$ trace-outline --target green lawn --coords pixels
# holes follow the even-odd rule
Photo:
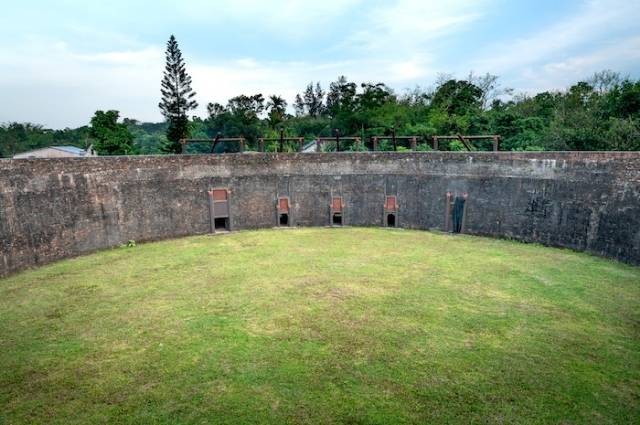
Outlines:
[[[60,262],[0,280],[0,424],[37,423],[165,423],[342,423],[365,424],[412,423],[640,423],[640,268],[569,251],[497,240],[402,230],[343,228],[323,229],[269,230],[197,237],[119,248]]]

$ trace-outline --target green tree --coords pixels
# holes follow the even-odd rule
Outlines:
[[[439,86],[434,94],[432,101],[433,106],[441,108],[450,115],[463,115],[474,111],[482,106],[483,96],[483,91],[476,85],[467,81],[451,79]]]
[[[626,119],[622,119],[614,117],[610,119],[609,128],[606,134],[606,137],[609,142],[608,149],[615,150],[627,150],[636,151],[640,150],[640,120]]]
[[[125,123],[118,123],[119,111],[111,110],[105,112],[98,110],[92,118],[89,134],[93,141],[93,146],[96,152],[100,155],[129,155],[134,153],[133,143],[134,137]]]
[[[168,123],[164,122],[158,123],[149,123],[139,122],[135,120],[125,118],[123,122],[134,136],[134,148],[137,153],[146,155],[151,154],[157,154],[162,153],[161,148],[166,142],[166,134],[168,126]]]
[[[295,101],[294,106],[297,116],[308,115],[315,118],[319,117],[325,113],[324,99],[325,93],[322,89],[319,82],[316,83],[315,88],[313,82],[310,82],[305,89],[304,93],[302,95],[298,94]]]
[[[329,116],[338,120],[348,118],[346,117],[354,112],[356,105],[356,84],[352,82],[349,82],[345,76],[340,76],[337,81],[330,83],[329,90],[327,94],[326,107]]]
[[[282,97],[275,95],[270,96],[266,106],[268,113],[268,118],[269,126],[274,129],[285,120],[286,113],[287,101]]]
[[[158,104],[163,115],[169,124],[167,131],[167,142],[162,148],[163,151],[169,153],[179,153],[181,149],[180,139],[189,137],[190,132],[188,116],[188,112],[197,108],[198,105],[194,98],[196,94],[191,87],[192,80],[186,71],[185,63],[174,35],[171,35],[167,43],[166,56],[166,64],[163,79],[161,85],[162,101]]]
[[[297,94],[295,98],[294,105],[293,105],[296,117],[300,117],[305,115],[305,103],[300,94]]]

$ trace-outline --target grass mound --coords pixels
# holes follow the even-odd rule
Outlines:
[[[110,250],[57,263],[0,280],[0,423],[469,423],[637,423],[640,419],[640,269],[579,253],[505,241],[400,230],[343,228],[325,229],[269,230],[189,238]]]

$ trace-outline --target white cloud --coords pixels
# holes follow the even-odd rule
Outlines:
[[[3,70],[3,77],[0,81],[0,90],[11,102],[0,102],[0,122],[14,121],[30,121],[56,127],[85,125],[96,109],[118,109],[126,116],[157,121],[161,117],[154,107],[159,99],[159,84],[162,74],[164,55],[161,49],[153,46],[136,50],[114,51],[91,54],[78,53],[65,43],[53,40],[31,39],[27,44],[19,46],[0,47],[0,66]]]
[[[489,0],[451,0],[446,2],[434,0],[398,0],[385,6],[373,8],[366,12],[363,25],[346,37],[345,41],[338,46],[335,50],[345,50],[368,65],[376,67],[376,72],[369,72],[370,77],[366,80],[380,80],[401,86],[411,85],[434,77],[437,73],[436,64],[441,42],[448,37],[466,30],[470,24],[482,18]]]
[[[584,8],[571,16],[528,36],[488,46],[478,53],[478,57],[473,61],[471,68],[501,74],[524,69],[534,65],[541,67],[553,63],[578,64],[577,58],[584,52],[599,48],[603,38],[610,39],[617,34],[621,34],[637,25],[640,19],[640,8],[634,1],[622,0],[591,0],[586,2]],[[576,69],[565,68],[565,72],[574,73]],[[576,60],[570,60],[575,54]]]
[[[397,56],[409,53],[414,55],[419,52],[429,48],[428,42],[462,30],[468,24],[481,18],[483,7],[487,1],[479,0],[453,0],[444,2],[435,0],[398,0],[387,6],[372,8],[366,15],[364,27],[360,29],[348,37],[344,46],[355,50],[363,50],[383,55]]]
[[[392,63],[389,67],[389,81],[394,82],[400,82],[400,83],[424,78],[428,73],[429,66],[427,61],[423,58],[415,58]]]
[[[623,38],[607,44],[600,48],[571,56],[557,61],[546,62],[539,66],[529,66],[522,68],[519,72],[520,76],[514,80],[518,85],[519,90],[529,93],[533,93],[545,90],[553,90],[565,88],[579,80],[587,79],[596,72],[606,69],[612,69],[624,73],[636,69],[640,59],[640,36],[632,36],[627,38]]]
[[[127,66],[145,66],[151,63],[161,63],[164,58],[164,53],[162,49],[158,47],[151,46],[137,50],[115,51],[91,54],[76,54],[69,52],[71,58],[81,62],[94,63],[106,66],[120,65]]]
[[[333,20],[360,4],[365,8],[368,0],[323,0],[319,1],[299,0],[283,0],[275,1],[253,0],[215,1],[207,0],[189,0],[177,2],[173,5],[178,8],[178,14],[187,19],[197,22],[209,22],[213,25],[223,22],[233,21],[240,25],[248,23],[258,29],[266,29],[274,36],[280,36],[306,38],[317,37],[320,32],[324,31]]]

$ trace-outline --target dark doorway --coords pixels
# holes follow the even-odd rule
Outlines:
[[[225,217],[226,218],[215,218],[214,223],[216,232],[217,231],[224,231],[228,230],[228,221],[229,219]]]
[[[395,227],[396,225],[396,219],[395,214],[388,214],[386,218],[387,224],[386,222],[387,227]]]
[[[454,201],[452,213],[452,219],[453,233],[461,233],[463,227],[463,223],[465,204],[465,199],[462,197],[456,197]]]
[[[288,214],[284,213],[279,215],[279,225],[282,226],[289,226],[289,218]]]
[[[342,226],[342,215],[337,213],[332,215],[332,224],[335,226]]]

